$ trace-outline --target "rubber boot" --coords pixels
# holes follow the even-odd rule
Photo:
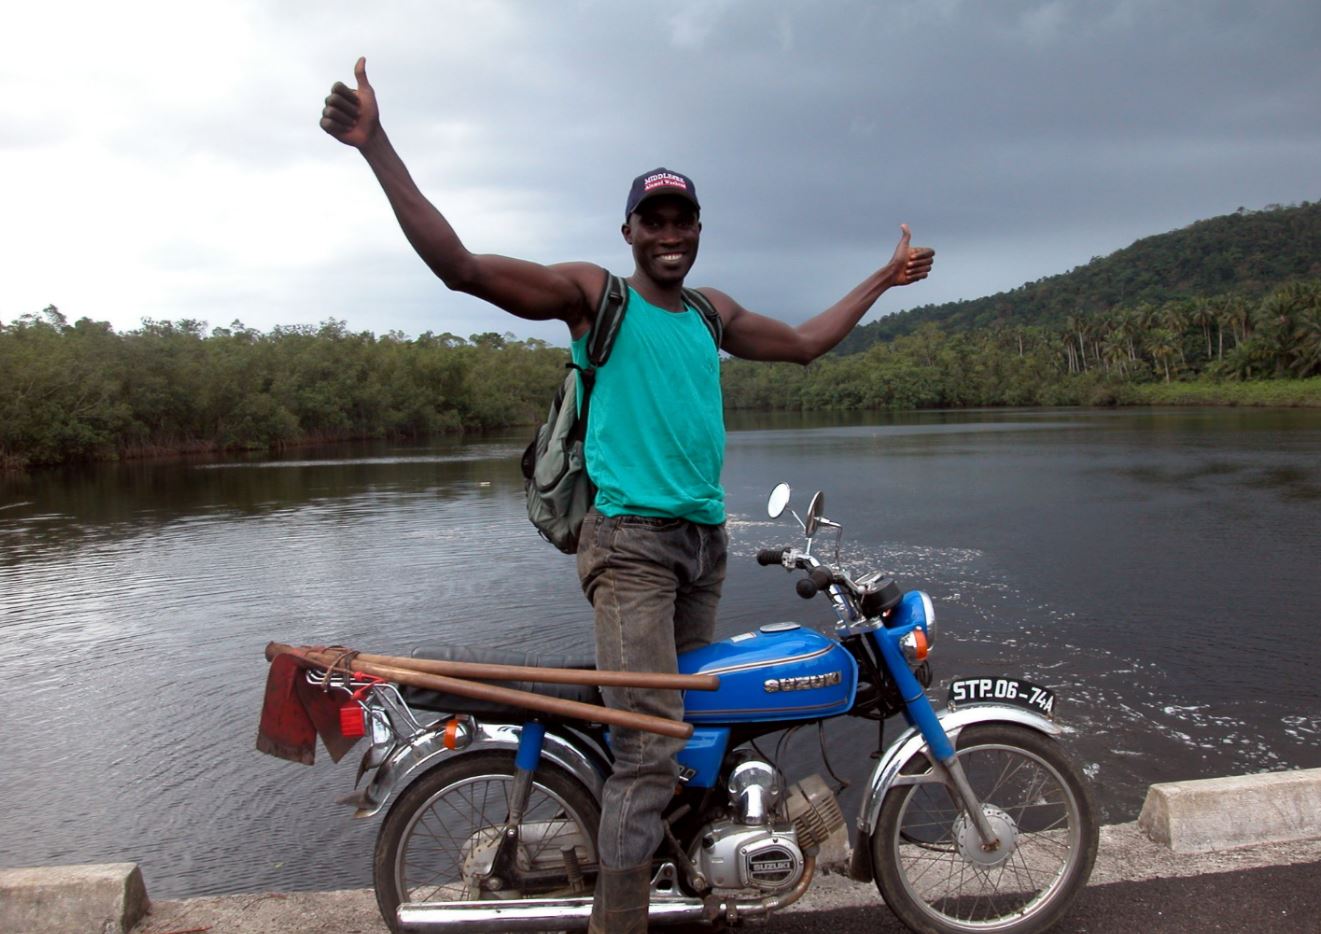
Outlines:
[[[597,874],[592,911],[588,928],[589,934],[646,934],[648,927],[648,915],[652,866],[648,863],[633,868],[617,869],[601,868]]]

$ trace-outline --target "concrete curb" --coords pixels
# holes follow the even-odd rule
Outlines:
[[[97,934],[121,934],[132,929],[150,909],[142,872],[135,863],[115,863],[37,868],[0,870],[0,931],[30,934],[72,934],[79,931]]]
[[[1102,827],[1100,851],[1090,884],[1180,877],[1298,863],[1321,862],[1321,769],[1152,785],[1140,821]],[[293,929],[304,932],[385,931],[371,889],[330,892],[256,893],[157,902],[139,923],[148,904],[141,874],[134,863],[95,866],[0,870],[0,931],[71,934],[131,931],[135,934],[149,934],[206,928],[212,934],[282,934]],[[858,884],[828,869],[789,911],[816,911],[877,904],[875,886]],[[827,862],[828,867],[845,861],[837,851]]]
[[[1290,842],[1321,837],[1321,769],[1314,769],[1151,785],[1137,824],[1150,838],[1177,853],[1207,852],[1249,845]]]

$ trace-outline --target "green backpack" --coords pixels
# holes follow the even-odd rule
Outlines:
[[[584,440],[596,370],[606,363],[627,309],[629,290],[623,279],[608,272],[587,344],[587,369],[568,362],[569,372],[552,400],[546,419],[523,454],[522,463],[529,518],[542,536],[566,554],[576,553],[582,521],[594,501],[596,491],[586,471]],[[719,350],[724,329],[719,314],[704,295],[687,287],[683,291],[684,302],[699,312]],[[578,400],[580,383],[582,398]]]

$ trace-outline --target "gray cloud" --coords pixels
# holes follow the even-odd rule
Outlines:
[[[300,6],[241,7],[179,31],[178,43],[200,43],[208,29],[227,29],[234,68],[188,73],[188,48],[160,54],[175,73],[129,73],[128,83],[155,103],[101,124],[97,143],[148,178],[186,168],[218,198],[179,198],[152,211],[180,228],[173,238],[134,228],[145,263],[154,317],[240,318],[253,327],[342,317],[355,329],[470,332],[492,330],[563,340],[561,326],[520,322],[445,291],[412,256],[362,160],[316,130],[316,114],[332,80],[350,80],[353,59],[365,53],[390,134],[419,182],[473,247],[547,262],[581,258],[627,272],[630,258],[617,232],[627,183],[638,172],[664,163],[695,176],[704,204],[704,241],[694,281],[722,287],[750,306],[797,321],[826,305],[890,255],[901,220],[940,252],[932,280],[883,299],[875,315],[929,302],[975,297],[1068,269],[1145,236],[1239,207],[1317,199],[1321,158],[1321,7],[1297,3],[945,2],[705,3],[448,4],[381,10],[334,4],[313,18]],[[82,125],[76,112],[30,112],[0,153],[29,152]],[[55,274],[0,287],[0,319],[20,314],[73,288]],[[131,328],[138,309],[98,312],[95,292],[85,292],[83,312]],[[261,247],[228,249],[246,225]],[[6,255],[35,249],[19,240]]]

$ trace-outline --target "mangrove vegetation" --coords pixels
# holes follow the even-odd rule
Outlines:
[[[342,321],[330,321],[318,326],[279,327],[266,334],[237,324],[208,332],[199,321],[146,322],[137,330],[118,334],[108,324],[82,319],[70,325],[54,306],[0,329],[0,464],[18,467],[169,453],[278,448],[285,445],[381,437],[412,437],[531,423],[544,416],[550,396],[563,377],[566,350],[490,332],[466,338],[428,333],[416,338],[349,331]]]

